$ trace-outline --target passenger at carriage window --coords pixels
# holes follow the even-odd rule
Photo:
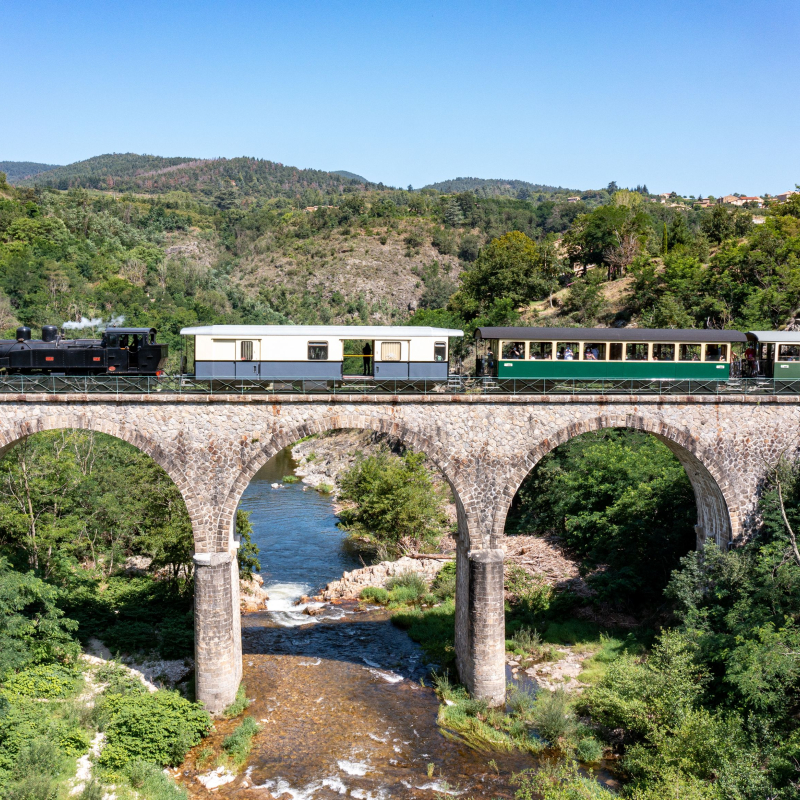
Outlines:
[[[531,342],[529,346],[529,360],[550,360],[552,355],[552,342]]]
[[[524,358],[525,346],[523,342],[507,342],[503,344],[502,353],[502,357],[506,359],[520,359]]]
[[[574,355],[572,349],[568,346],[565,351],[564,358],[566,360],[574,360]]]
[[[486,357],[486,362],[488,373],[489,371],[490,375],[494,368],[494,359],[493,352],[489,351]]]
[[[681,344],[679,348],[679,360],[684,362],[687,361],[700,361],[700,344]]]
[[[727,345],[710,344],[706,344],[706,355],[705,360],[709,362],[726,361],[727,351]]]
[[[628,343],[626,346],[626,361],[646,361],[648,358],[648,348],[647,344],[641,343]]]
[[[674,361],[675,347],[673,344],[653,344],[653,359],[657,361]]]

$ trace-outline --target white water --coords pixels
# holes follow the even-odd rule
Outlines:
[[[294,627],[316,623],[317,619],[302,612],[308,607],[317,608],[325,604],[320,603],[296,604],[298,600],[312,590],[311,585],[302,583],[284,583],[278,582],[264,586],[269,596],[267,603],[267,609],[270,613],[272,620],[283,627]]]

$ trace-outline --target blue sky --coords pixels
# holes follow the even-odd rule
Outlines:
[[[458,176],[515,178],[579,189],[646,182],[651,191],[675,190],[686,194],[777,193],[800,181],[800,4],[795,0],[691,0],[472,2],[259,2],[243,0],[180,2],[8,2],[0,4],[3,65],[0,159],[67,163],[111,151],[204,157],[249,155],[303,167],[349,170],[391,185],[421,185]]]

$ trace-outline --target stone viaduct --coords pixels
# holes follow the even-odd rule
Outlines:
[[[474,694],[497,704],[504,699],[503,537],[506,514],[522,479],[547,452],[577,435],[602,428],[630,428],[649,432],[666,444],[685,467],[697,497],[697,546],[710,539],[724,547],[743,540],[756,522],[757,498],[769,466],[783,453],[796,455],[800,433],[800,397],[690,396],[496,396],[474,395],[398,396],[297,395],[161,395],[0,395],[0,453],[34,432],[62,428],[90,429],[117,436],[150,455],[171,476],[185,499],[194,530],[196,577],[195,619],[197,695],[214,714],[233,701],[241,676],[241,644],[234,520],[237,503],[252,477],[275,453],[305,436],[335,429],[366,429],[387,433],[426,453],[446,477],[455,495],[458,512],[456,655],[460,678]]]

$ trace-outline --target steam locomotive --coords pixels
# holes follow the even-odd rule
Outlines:
[[[42,340],[31,339],[31,329],[25,325],[16,329],[16,340],[0,340],[0,372],[11,374],[92,375],[112,374],[137,375],[160,375],[168,357],[168,345],[156,343],[156,332],[155,328],[113,327],[107,328],[100,339],[65,339],[56,325],[42,326]]]

